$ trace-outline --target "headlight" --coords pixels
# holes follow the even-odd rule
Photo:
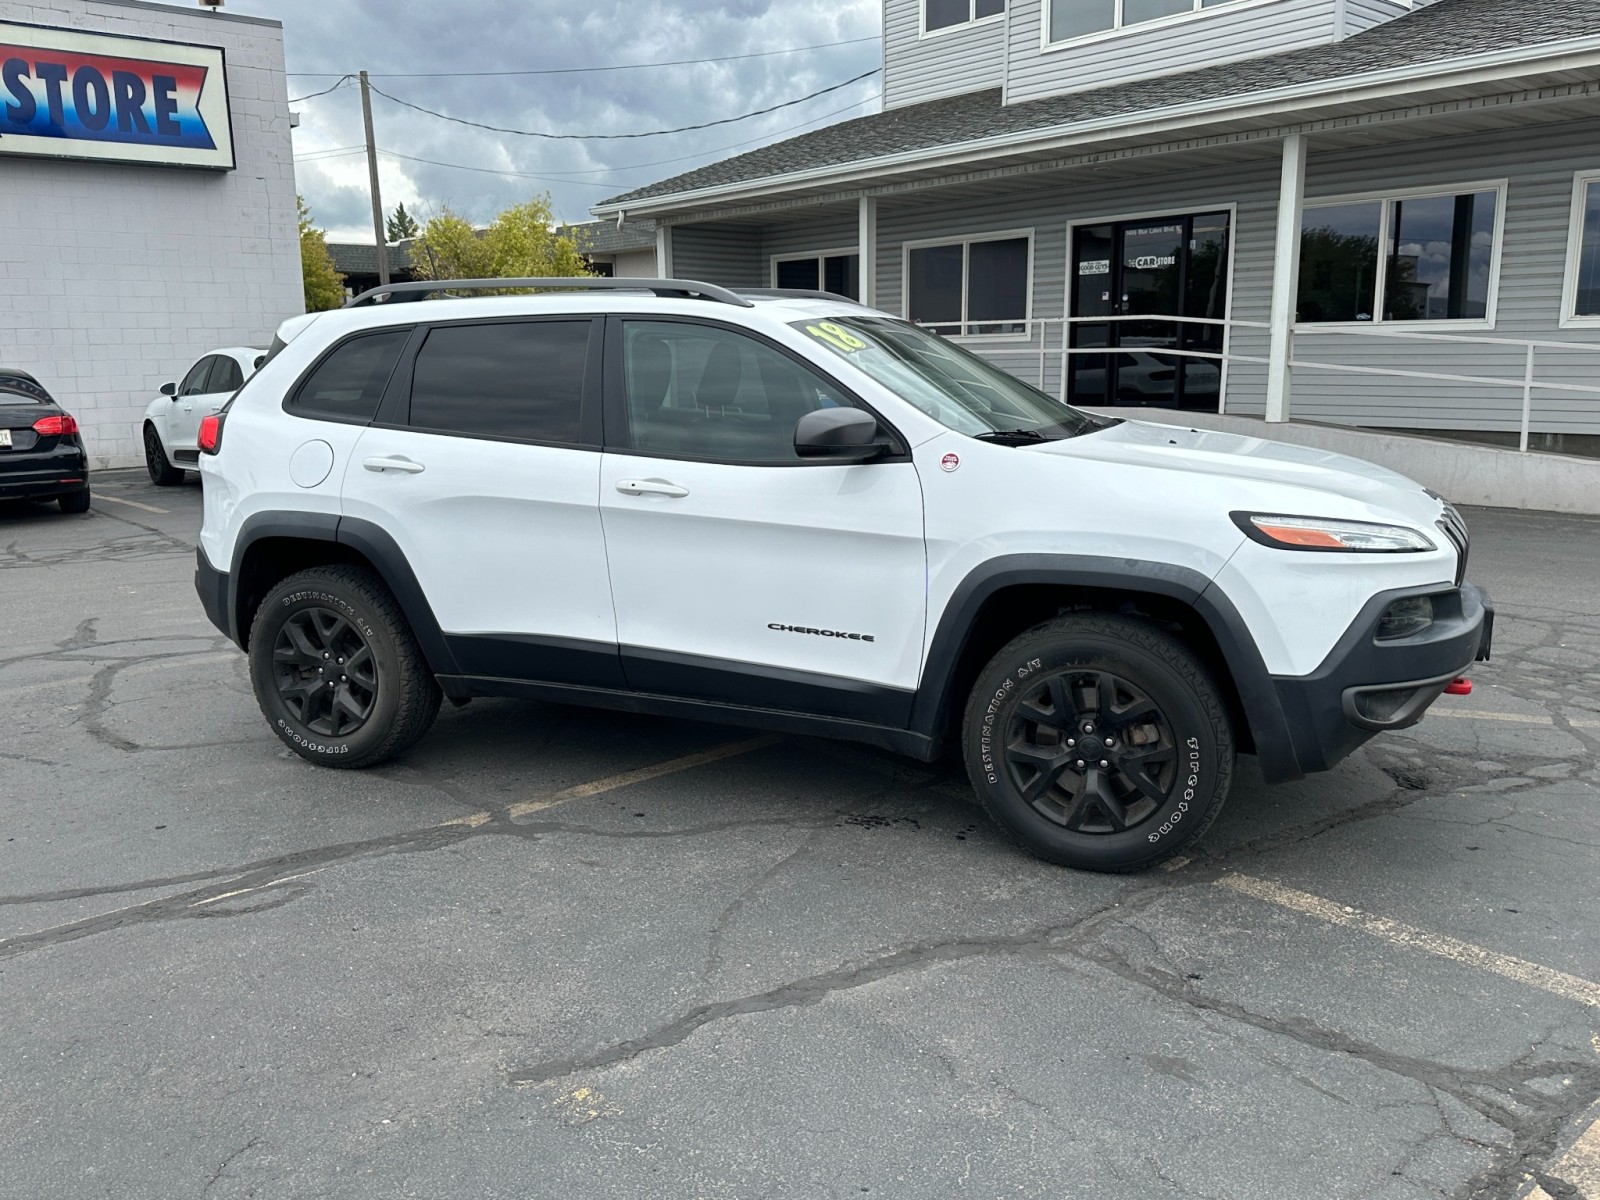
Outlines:
[[[1407,527],[1354,521],[1298,516],[1255,514],[1236,512],[1231,517],[1245,534],[1261,544],[1288,550],[1331,552],[1395,553],[1434,551],[1437,547],[1434,542],[1420,531]]]

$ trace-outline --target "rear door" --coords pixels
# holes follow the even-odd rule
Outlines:
[[[793,451],[795,424],[816,408],[859,404],[843,387],[774,342],[709,321],[613,318],[608,336],[607,448],[599,497],[611,567],[618,630],[627,679],[636,690],[903,726],[918,679],[925,614],[926,572],[922,495],[915,467],[903,451],[857,465],[802,459]]]
[[[445,323],[420,330],[414,354],[392,385],[376,424],[364,431],[346,473],[342,497],[344,518],[380,525],[404,553],[464,675],[613,687],[623,686],[598,502],[602,325],[586,316]]]

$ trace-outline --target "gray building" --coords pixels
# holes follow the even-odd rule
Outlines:
[[[765,147],[605,201],[596,216],[657,221],[662,273],[736,286],[826,287],[942,330],[1023,377],[1083,405],[1157,407],[1411,431],[1520,447],[1600,455],[1600,0],[884,0],[884,111]]]
[[[142,414],[162,383],[177,378],[205,351],[228,345],[267,346],[278,322],[304,310],[282,30],[276,21],[124,0],[8,0],[0,8],[5,80],[0,89],[0,275],[8,284],[0,298],[0,361],[31,371],[80,421],[95,466],[142,463],[138,437]]]

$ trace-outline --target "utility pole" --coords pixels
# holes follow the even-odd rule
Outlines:
[[[379,280],[381,285],[388,285],[391,281],[388,260],[383,208],[382,204],[370,96],[369,74],[364,70],[359,73],[365,134],[371,200],[375,234]]]

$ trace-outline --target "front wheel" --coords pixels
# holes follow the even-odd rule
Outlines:
[[[978,797],[993,819],[1038,857],[1064,866],[1121,873],[1143,869],[1172,856],[1201,836],[1217,817],[1230,789],[1235,738],[1218,688],[1194,653],[1154,624],[1138,618],[1084,614],[1061,617],[1030,630],[1002,649],[981,673],[968,704],[963,729],[964,758]]]
[[[372,571],[358,566],[328,566],[303,571],[282,581],[263,600],[253,621],[249,650],[251,679],[260,706],[276,734],[298,755],[320,766],[358,768],[379,764],[404,752],[428,731],[440,707],[441,691],[394,597]]]

